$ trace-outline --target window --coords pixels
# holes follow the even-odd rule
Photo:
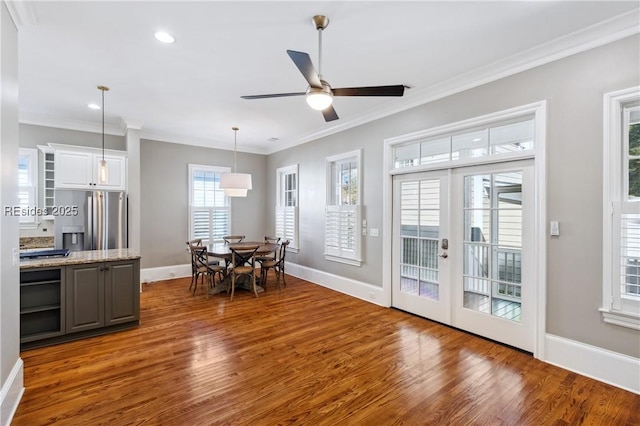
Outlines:
[[[21,226],[26,227],[36,226],[37,222],[37,218],[36,214],[37,208],[36,202],[37,198],[37,178],[38,174],[37,161],[37,150],[29,148],[19,148],[18,175],[18,184],[19,188],[18,195],[18,204],[20,211],[19,221]]]
[[[325,223],[325,259],[345,263],[357,266],[361,265],[361,174],[361,151],[356,151],[327,158],[327,199]]]
[[[230,168],[198,165],[189,164],[189,207],[190,211],[189,230],[189,240],[201,238],[205,244],[222,241],[224,236],[230,234],[230,206],[229,199],[219,187],[220,173],[229,172]]]
[[[290,166],[284,167],[277,169],[277,187],[275,217],[275,226],[276,236],[280,237],[283,241],[289,240],[290,242],[288,249],[294,252],[298,251],[298,164]]]
[[[615,324],[640,330],[640,86],[605,95],[604,110],[604,163],[603,167],[604,189],[603,268],[603,306],[601,310],[605,322]]]
[[[445,134],[438,132],[431,134],[417,135],[406,142],[394,147],[394,169],[482,157],[501,155],[511,155],[533,150],[533,146],[535,121],[531,114],[523,116],[517,116],[505,122],[503,118],[498,122],[489,122],[476,125],[453,134]]]

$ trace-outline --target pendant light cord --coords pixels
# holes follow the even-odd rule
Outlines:
[[[97,87],[102,93],[102,145],[102,161],[104,162],[105,140],[105,126],[104,109],[105,111],[104,104],[104,97],[105,91],[107,91],[110,89],[106,86],[100,85]]]
[[[236,159],[237,157],[237,131],[240,129],[236,127],[232,127],[232,129],[234,132],[234,171],[232,172],[236,173],[237,169]]]
[[[102,93],[102,160],[104,161],[105,140],[105,136],[104,123],[105,123],[104,116],[104,89],[101,89]]]

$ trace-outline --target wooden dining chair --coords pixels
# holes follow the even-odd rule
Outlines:
[[[269,253],[265,253],[256,256],[256,261],[260,263],[261,266],[264,261],[276,260],[276,251],[274,250],[274,251]],[[265,244],[279,244],[281,239],[280,237],[273,237],[265,236],[264,238]]]
[[[289,240],[281,243],[277,251],[277,254],[275,259],[262,262],[261,267],[261,272],[260,281],[263,287],[266,289],[266,284],[268,272],[272,268],[276,274],[276,278],[278,289],[280,289],[280,276],[282,276],[283,285],[286,286],[285,276],[284,278],[285,265],[286,249],[290,242]]]
[[[206,276],[208,285],[206,288],[206,295],[208,299],[210,289],[212,289],[215,285],[215,277],[218,276],[218,281],[221,285],[224,281],[226,269],[222,266],[209,263],[208,251],[206,246],[190,245],[190,250],[192,254],[192,260],[193,264],[192,266],[195,270],[195,279],[193,289],[193,295],[196,294],[198,283],[198,278],[200,278],[204,285]]]
[[[233,300],[235,289],[236,279],[241,276],[247,276],[251,278],[251,287],[256,297],[258,297],[256,285],[255,262],[255,254],[260,245],[243,246],[236,248],[231,244],[229,248],[232,254],[229,274],[231,274],[231,292],[230,301]]]
[[[223,239],[225,244],[229,244],[242,242],[245,238],[245,236],[243,235],[231,235],[229,236],[224,236]]]
[[[202,246],[202,239],[194,239],[186,242],[187,248],[190,251],[191,261],[192,277],[189,289],[190,291],[193,286],[198,277],[197,268],[197,263],[194,257],[194,252],[189,248],[192,246]]]

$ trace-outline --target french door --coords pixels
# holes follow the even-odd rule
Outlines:
[[[449,170],[395,176],[393,186],[393,243],[392,253],[400,254],[392,260],[392,305],[403,310],[444,323],[450,323],[451,280],[447,257],[447,248],[439,249],[447,246],[449,235]]]
[[[533,160],[521,161],[394,176],[392,306],[529,351],[533,351],[535,334],[534,231],[534,193]]]

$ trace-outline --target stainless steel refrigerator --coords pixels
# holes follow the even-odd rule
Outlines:
[[[72,251],[89,250],[101,250],[123,248],[128,247],[127,234],[127,198],[125,192],[95,190],[91,191],[79,190],[57,190],[55,192],[55,206],[59,211],[54,220],[54,239],[55,247],[59,249],[68,249]]]

